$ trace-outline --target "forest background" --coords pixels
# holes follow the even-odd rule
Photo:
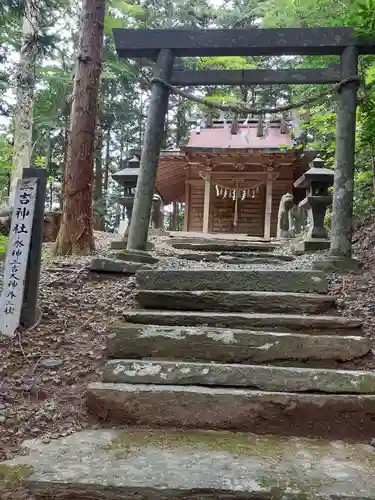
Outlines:
[[[197,28],[231,28],[353,26],[358,36],[371,37],[375,32],[375,0],[235,0],[228,2],[201,0],[94,0],[93,4],[105,11],[102,61],[98,51],[95,63],[99,71],[85,75],[93,82],[86,82],[97,94],[94,111],[95,125],[87,136],[89,153],[86,164],[80,164],[81,171],[92,172],[92,195],[96,229],[112,230],[118,208],[115,202],[117,188],[110,178],[133,149],[142,145],[150,90],[141,75],[152,76],[152,66],[142,66],[142,62],[117,58],[112,36],[112,28],[170,28],[174,27]],[[9,181],[22,160],[29,158],[29,165],[48,169],[48,209],[64,208],[64,181],[72,161],[70,136],[71,124],[84,119],[75,86],[82,45],[95,30],[90,15],[89,1],[57,0],[4,0],[0,7],[0,205],[9,206]],[[354,210],[357,222],[372,221],[375,214],[375,56],[361,57],[359,71],[362,79],[358,105]],[[189,90],[199,96],[221,103],[241,101],[253,107],[274,106],[307,98],[327,89],[322,85],[296,86],[291,85],[249,86],[236,87],[205,87]],[[330,98],[316,103],[308,108],[299,108],[293,118],[299,120],[311,147],[321,150],[327,165],[333,167],[335,146],[335,98]],[[199,69],[233,69],[319,67],[339,64],[339,57],[238,57],[184,58],[184,67]],[[171,95],[163,148],[176,147],[186,141],[191,122],[204,118],[207,109],[180,96]],[[66,253],[89,253],[90,236],[80,245],[65,246]],[[221,117],[230,118],[218,112]]]

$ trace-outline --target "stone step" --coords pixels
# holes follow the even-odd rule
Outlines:
[[[151,269],[153,266],[139,262],[133,262],[115,259],[107,258],[94,258],[90,265],[90,271],[95,272],[101,273],[116,274],[135,274],[138,270],[145,269]]]
[[[179,259],[192,261],[219,262],[238,264],[242,263],[257,264],[281,264],[295,260],[293,256],[285,255],[279,255],[263,252],[264,253],[252,252],[202,252],[200,253],[190,252],[188,253],[183,253],[178,255]]]
[[[142,263],[151,264],[155,264],[160,260],[150,255],[147,251],[121,250],[123,251],[112,252],[111,257],[115,259],[124,261]]]
[[[327,295],[289,293],[291,292],[261,292],[247,291],[243,292],[233,291],[179,291],[157,290],[138,290],[135,297],[136,301],[144,308],[159,309],[201,311],[224,311],[284,313],[322,313],[335,310],[335,298]]]
[[[322,500],[371,500],[375,499],[374,452],[371,446],[360,443],[349,443],[319,439],[294,438],[214,431],[122,428],[87,430],[45,444],[33,441],[29,442],[28,454],[3,463],[0,467],[11,476],[23,475],[26,485],[37,500],[45,499],[138,500],[246,500],[255,499]]]
[[[139,271],[136,275],[136,282],[139,289],[154,290],[178,290],[182,291],[213,290],[240,291],[260,291],[306,293],[327,293],[328,285],[324,273],[318,271],[300,270],[271,270],[259,269],[237,270],[226,270],[186,269],[184,270],[161,270]]]
[[[245,431],[266,434],[319,437],[341,439],[372,439],[374,435],[375,405],[375,395],[289,393],[285,392],[265,392],[246,389],[218,388],[195,386],[156,385],[108,383],[91,383],[88,388],[87,403],[90,413],[103,420],[118,423],[149,427],[163,427]]]
[[[131,325],[125,326],[115,325],[109,328],[109,337],[107,343],[108,352],[111,357],[118,358],[131,358],[135,359],[148,358],[213,361],[229,363],[266,363],[291,361],[295,364],[300,363],[332,361],[341,362],[352,360],[364,356],[370,351],[372,344],[370,339],[362,337],[348,336],[333,336],[323,335],[319,336],[291,333],[276,333],[256,331],[202,327],[192,327],[144,325]]]
[[[342,394],[375,394],[375,372],[363,371],[283,367],[235,364],[184,362],[176,361],[144,360],[110,360],[105,365],[102,382],[134,384],[181,385],[192,385],[221,387],[242,387],[264,391],[283,392],[312,392]]]
[[[262,251],[267,252],[275,250],[276,245],[268,242],[255,242],[233,241],[207,240],[195,241],[184,239],[178,239],[174,238],[166,241],[166,243],[176,249],[196,251],[212,251],[216,252],[227,251],[235,252]]]
[[[338,316],[327,316],[280,314],[242,313],[226,313],[199,311],[195,312],[191,311],[130,310],[124,312],[127,322],[132,323],[158,325],[183,326],[197,326],[201,325],[213,327],[247,329],[262,329],[270,331],[288,332],[295,331],[301,333],[317,335],[325,334],[328,335],[361,335],[362,320],[355,318],[349,318]]]

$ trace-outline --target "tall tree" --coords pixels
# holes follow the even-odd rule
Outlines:
[[[18,179],[22,177],[22,169],[30,166],[32,151],[33,102],[35,85],[35,65],[38,52],[38,26],[40,5],[38,0],[25,0],[22,30],[22,37],[19,66],[17,73],[17,97],[14,140],[14,148],[13,167],[11,173],[11,184],[9,206],[13,205],[14,198]]]
[[[74,82],[73,98],[68,145],[68,155],[65,173],[64,204],[61,224],[56,243],[55,251],[57,255],[76,254],[83,255],[91,253],[94,249],[92,196],[93,188],[93,171],[95,151],[95,133],[98,104],[98,93],[102,64],[102,55],[105,9],[105,0],[84,0],[76,70]]]

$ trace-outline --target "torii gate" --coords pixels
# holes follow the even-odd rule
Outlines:
[[[336,129],[336,149],[332,217],[331,255],[350,259],[351,253],[356,116],[358,77],[357,70],[359,54],[375,54],[375,40],[365,41],[355,38],[352,28],[331,28],[242,29],[220,29],[210,30],[188,29],[113,29],[117,52],[121,58],[156,58],[156,79],[153,83],[141,159],[140,168],[128,241],[128,249],[146,249],[150,215],[158,162],[164,132],[165,118],[168,106],[169,88],[160,79],[174,86],[265,84],[285,83],[300,84],[332,83],[349,79],[338,91]],[[281,70],[245,70],[173,71],[174,57],[235,56],[274,56],[278,55],[339,55],[341,59],[340,71],[333,68]]]

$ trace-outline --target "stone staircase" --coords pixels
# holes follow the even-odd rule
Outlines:
[[[361,336],[361,320],[344,318],[336,313],[334,298],[326,296],[328,284],[324,275],[319,271],[251,268],[243,270],[205,270],[197,269],[140,271],[136,275],[137,292],[136,301],[145,308],[125,312],[126,324],[113,327],[109,343],[109,352],[115,359],[108,362],[104,371],[102,382],[91,384],[88,391],[88,404],[91,412],[104,420],[131,425],[233,430],[286,435],[348,439],[369,439],[374,435],[375,401],[375,374],[371,372],[338,370],[338,362],[358,358],[370,350],[370,342]]]
[[[328,283],[320,271],[286,269],[288,259],[270,253],[272,246],[266,245],[262,267],[207,269],[160,269],[139,271],[136,275],[138,309],[124,312],[126,323],[111,327],[108,343],[109,360],[106,364],[101,381],[88,386],[87,405],[92,415],[116,428],[82,432],[61,441],[31,448],[29,455],[10,461],[10,465],[38,463],[27,483],[38,498],[106,500],[133,499],[162,500],[245,499],[256,498],[321,499],[325,498],[375,499],[375,455],[369,443],[375,434],[375,372],[344,370],[340,364],[362,357],[371,350],[371,342],[362,336],[360,319],[340,317],[333,298],[327,295]],[[233,252],[233,245],[224,249],[211,240],[192,250],[211,252],[215,258]],[[58,470],[52,468],[51,457],[60,459]],[[234,253],[244,251],[242,243],[236,243]],[[272,259],[277,267],[266,267]],[[201,260],[211,259],[206,252]],[[248,252],[243,258],[254,258]]]

